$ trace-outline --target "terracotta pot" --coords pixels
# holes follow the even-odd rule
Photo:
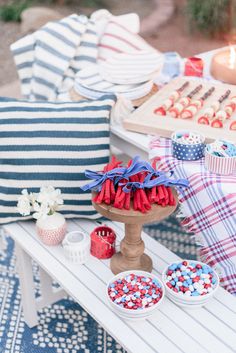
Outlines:
[[[44,244],[49,245],[57,245],[61,243],[65,236],[66,232],[66,222],[64,216],[59,213],[56,212],[52,215],[50,215],[45,218],[37,220],[36,225],[37,232],[40,238]]]

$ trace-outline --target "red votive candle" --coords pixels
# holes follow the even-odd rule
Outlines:
[[[185,67],[184,75],[187,76],[193,76],[202,77],[203,75],[203,68],[204,66],[203,61],[201,58],[195,57],[191,57],[186,60]]]
[[[115,245],[116,235],[114,231],[109,227],[105,226],[101,226],[96,228],[95,228],[91,234],[90,233],[91,240],[91,244],[90,253],[97,258],[102,259],[107,259],[112,257],[115,252]]]

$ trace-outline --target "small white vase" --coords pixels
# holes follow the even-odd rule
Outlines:
[[[55,212],[53,215],[49,215],[45,218],[41,218],[37,220],[36,225],[37,232],[43,243],[47,245],[57,245],[61,243],[65,236],[66,232],[66,222],[64,216],[59,213]]]

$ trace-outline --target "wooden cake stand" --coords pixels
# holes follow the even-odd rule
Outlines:
[[[146,254],[144,254],[145,245],[141,237],[142,228],[143,224],[160,221],[160,220],[164,219],[173,213],[177,206],[178,200],[177,194],[175,190],[172,190],[176,201],[176,206],[169,206],[163,207],[153,203],[151,210],[144,214],[138,211],[130,210],[120,210],[104,203],[100,204],[93,203],[94,208],[103,216],[113,221],[117,221],[125,224],[125,235],[120,245],[120,251],[112,256],[110,264],[111,271],[115,274],[129,270],[141,270],[151,272],[152,270],[152,259]],[[95,196],[94,192],[92,196]]]

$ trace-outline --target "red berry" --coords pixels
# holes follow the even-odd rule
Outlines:
[[[166,115],[166,112],[164,108],[163,107],[159,107],[155,109],[154,112],[155,114],[162,115],[162,116]]]

